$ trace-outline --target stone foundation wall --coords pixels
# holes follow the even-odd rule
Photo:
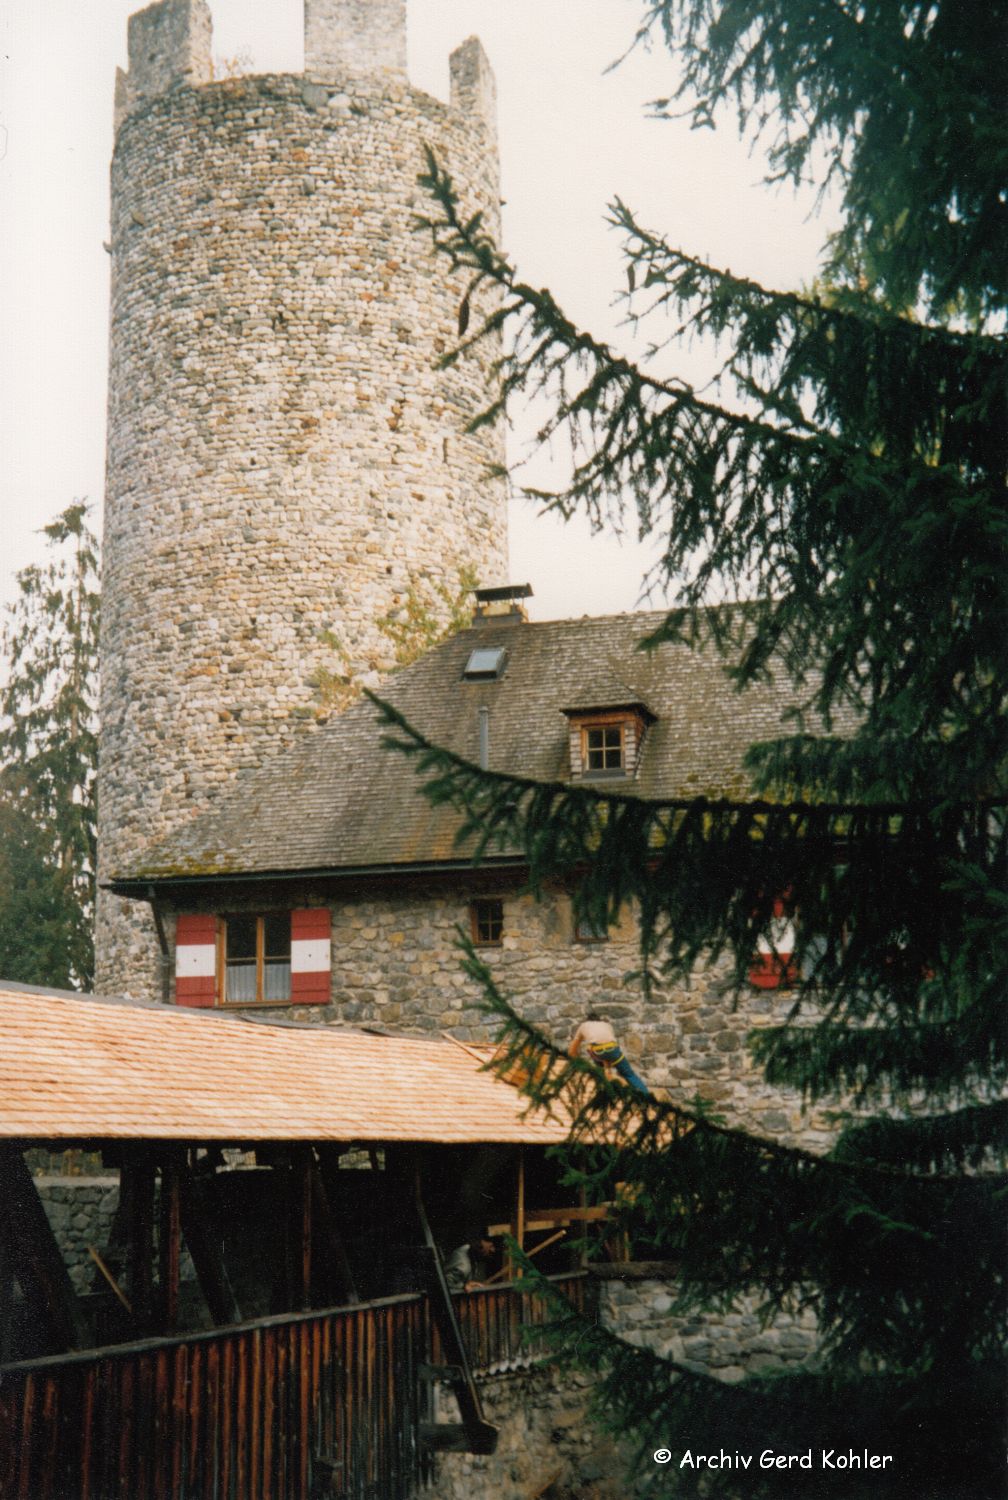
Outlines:
[[[617,1442],[588,1418],[593,1377],[579,1372],[548,1369],[490,1376],[478,1381],[486,1417],[500,1428],[499,1446],[494,1456],[446,1455],[438,1459],[430,1500],[525,1500],[542,1495],[545,1500],[629,1500],[648,1476],[627,1479],[632,1447]],[[596,1282],[597,1314],[601,1324],[628,1341],[731,1383],[749,1375],[806,1363],[815,1356],[816,1326],[812,1315],[782,1316],[765,1328],[751,1307],[729,1315],[688,1318],[671,1315],[671,1285],[660,1279],[605,1279]],[[441,1389],[437,1420],[458,1421],[454,1400]]]
[[[478,1382],[486,1418],[501,1429],[497,1450],[493,1455],[449,1454],[437,1458],[434,1482],[423,1494],[428,1500],[526,1500],[541,1495],[546,1500],[628,1500],[626,1476],[629,1455],[587,1419],[592,1379],[579,1373],[546,1369],[486,1377]],[[438,1421],[457,1421],[459,1417],[452,1398],[441,1395]]]
[[[755,1299],[747,1299],[736,1313],[688,1316],[672,1315],[672,1287],[663,1280],[625,1280],[607,1277],[598,1286],[598,1310],[601,1323],[627,1341],[731,1383],[749,1376],[808,1363],[815,1355],[818,1328],[813,1313],[781,1314],[766,1325],[755,1313]]]
[[[70,1177],[45,1175],[35,1177],[34,1181],[51,1227],[61,1250],[74,1289],[79,1295],[91,1291],[97,1274],[95,1264],[87,1252],[90,1244],[103,1254],[109,1241],[112,1224],[119,1201],[119,1175]]]

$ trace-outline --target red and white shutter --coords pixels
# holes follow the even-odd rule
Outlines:
[[[194,1007],[213,1007],[216,997],[217,941],[217,918],[213,915],[183,915],[177,917],[176,934],[176,1002],[180,1005]]]
[[[292,911],[291,916],[291,1003],[296,1004],[328,1004],[330,999],[331,947],[330,939],[331,915],[327,907]]]
[[[793,981],[796,973],[791,961],[796,945],[796,935],[793,920],[788,914],[784,898],[777,898],[773,905],[773,914],[765,930],[757,940],[757,950],[750,964],[749,982],[757,988],[775,989]]]

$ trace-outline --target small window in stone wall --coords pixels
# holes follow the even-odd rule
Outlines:
[[[221,923],[221,962],[223,974],[223,997],[226,1004],[261,1004],[290,1002],[291,996],[291,917],[289,912],[261,914],[240,913],[223,916]]]
[[[575,941],[586,944],[604,943],[609,941],[609,930],[607,924],[597,922],[585,916],[574,916],[574,933]]]
[[[771,917],[757,942],[757,950],[750,962],[748,980],[754,987],[762,989],[782,989],[791,987],[798,978],[797,967],[793,961],[796,944],[796,933],[789,899],[787,895],[774,899]]]
[[[474,943],[481,946],[498,946],[502,943],[503,933],[503,900],[491,898],[480,898],[472,901],[470,905],[470,914],[472,938]]]

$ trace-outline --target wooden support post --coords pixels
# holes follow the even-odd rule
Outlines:
[[[19,1149],[12,1145],[1,1145],[0,1150],[0,1199],[7,1217],[8,1246],[14,1274],[44,1327],[52,1352],[61,1352],[85,1346],[87,1341],[86,1327],[74,1289],[30,1172]]]
[[[180,1170],[178,1161],[162,1161],[158,1248],[159,1276],[159,1322],[162,1333],[170,1333],[175,1330],[178,1320],[181,1224],[180,1215]]]
[[[310,1148],[299,1145],[290,1147],[287,1171],[287,1232],[286,1237],[288,1310],[307,1310],[311,1304],[312,1256],[312,1172],[313,1160]]]
[[[7,1216],[0,1213],[0,1366],[12,1358],[13,1338],[14,1273],[13,1253]]]
[[[519,1249],[524,1249],[525,1224],[525,1167],[524,1146],[519,1144],[516,1225],[515,1236]]]
[[[196,1184],[189,1166],[179,1171],[179,1207],[182,1232],[191,1255],[198,1280],[213,1321],[217,1325],[238,1322],[242,1318],[224,1264],[221,1244],[200,1201]]]
[[[311,1164],[311,1183],[315,1240],[316,1260],[321,1260],[325,1269],[328,1288],[336,1301],[356,1303],[360,1300],[348,1256],[319,1163],[313,1156]]]
[[[155,1173],[153,1160],[145,1148],[134,1148],[125,1155],[120,1170],[120,1198],[126,1205],[126,1290],[139,1332],[150,1333],[154,1323],[153,1286]]]
[[[515,1209],[514,1219],[507,1232],[516,1242],[520,1249],[524,1249],[525,1217],[525,1173],[524,1146],[519,1144],[516,1166]],[[492,1279],[497,1280],[503,1273],[508,1281],[515,1279],[515,1265],[509,1249],[506,1254],[503,1269]]]

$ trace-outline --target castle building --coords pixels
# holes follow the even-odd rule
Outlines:
[[[0,1257],[0,1363],[10,1351],[14,1284],[49,1320],[52,1348],[85,1353],[6,1365],[0,1406],[0,1467],[24,1495],[147,1493],[155,1473],[178,1494],[413,1496],[545,1495],[562,1476],[603,1499],[626,1493],[617,1449],[587,1436],[585,1380],[547,1366],[525,1371],[516,1328],[534,1313],[507,1285],[451,1295],[440,1254],[507,1198],[506,1227],[535,1254],[608,1211],[576,1202],[544,1152],[566,1129],[523,1112],[513,1087],[481,1070],[491,1025],[458,958],[459,930],[472,939],[522,1013],[563,1046],[589,1010],[604,1011],[649,1084],[679,1103],[703,1094],[730,1120],[760,1135],[821,1145],[825,1126],[751,1067],[744,1034],[787,1010],[787,920],[753,961],[741,1003],[715,965],[647,993],[625,977],[640,964],[635,911],[593,927],[560,884],[531,895],[522,850],[504,844],[479,851],[457,812],[423,798],[411,762],[387,745],[372,701],[341,704],[331,688],[368,678],[421,734],[472,762],[555,786],[670,799],[745,795],[744,749],[781,732],[790,696],[784,674],[734,693],[717,652],[668,641],[646,655],[637,646],[661,619],[641,614],[529,624],[507,574],[502,432],[465,426],[493,398],[494,345],[444,369],[462,295],[415,226],[426,145],[449,167],[466,209],[498,227],[493,75],[475,38],[452,54],[450,105],[411,89],[405,74],[405,0],[305,0],[305,74],[213,80],[207,0],[158,0],[129,21],[129,71],[118,78],[112,186],[112,309],[101,665],[98,987],[111,1001],[3,987],[14,1047],[0,1129],[0,1184],[16,1211]],[[552,1250],[569,1294],[612,1330],[731,1378],[807,1357],[816,1329],[788,1318],[768,1333],[754,1314],[680,1318],[660,1264],[631,1282],[573,1268],[570,1242]],[[98,1147],[120,1172],[106,1236],[61,1196],[45,1207],[23,1157],[24,1145]],[[417,600],[447,601],[474,575],[481,581],[473,623],[395,673],[389,621]],[[71,1226],[107,1285],[86,1313],[65,1264]],[[180,1259],[184,1241],[203,1303],[192,1310]],[[120,1251],[128,1296],[107,1262]]]
[[[100,885],[128,866],[140,850],[204,810],[232,780],[314,728],[330,685],[390,666],[391,644],[378,625],[410,596],[457,592],[461,575],[492,583],[507,575],[506,490],[490,470],[504,459],[499,427],[466,434],[466,422],[486,403],[493,348],[485,345],[458,370],[436,367],[455,337],[462,287],[447,274],[412,221],[427,201],[417,181],[429,145],[449,167],[467,206],[497,227],[499,198],[493,75],[475,37],[452,54],[449,106],[409,86],[405,70],[405,0],[305,0],[305,74],[213,79],[211,20],[206,0],[159,0],[129,20],[129,70],[116,80],[117,131],[111,178],[112,293],[101,657]],[[149,919],[102,891],[97,932],[98,989],[143,998],[157,985],[157,938]]]
[[[306,75],[212,80],[206,0],[160,0],[130,20],[130,67],[117,86],[119,124],[112,174],[114,268],[102,656],[98,989],[140,999],[485,1039],[477,987],[459,970],[458,927],[486,949],[505,990],[563,1046],[588,1009],[605,1010],[649,1082],[683,1102],[700,1090],[747,1129],[813,1144],[825,1137],[799,1104],[767,1091],[743,1047],[747,1028],[778,1018],[781,938],[753,965],[751,993],[740,1011],[717,972],[647,997],[623,979],[638,963],[634,912],[605,932],[579,926],[567,891],[528,895],[519,852],[499,849],[477,863],[450,812],[428,806],[405,760],[386,749],[370,702],[326,715],[319,689],[327,674],[376,675],[391,664],[380,622],[417,588],[454,589],[464,568],[493,585],[506,575],[505,492],[489,468],[503,457],[499,430],[464,431],[492,391],[492,346],[445,370],[437,362],[456,336],[460,293],[415,227],[425,142],[446,162],[467,202],[497,221],[493,75],[476,39],[452,54],[450,106],[416,92],[405,79],[405,0],[306,0]],[[645,657],[635,648],[657,621],[642,614],[531,625],[520,611],[521,590],[487,589],[472,626],[385,681],[388,697],[426,736],[492,768],[574,785],[599,780],[641,796],[745,795],[742,755],[749,743],[781,732],[786,681],[732,693],[717,653],[668,644]]]
[[[471,937],[520,1011],[564,1047],[587,1010],[604,1011],[649,1082],[683,1103],[701,1090],[735,1120],[762,1134],[816,1141],[816,1123],[764,1086],[743,1045],[747,1028],[777,1019],[788,995],[776,991],[785,944],[778,935],[774,962],[754,954],[749,991],[740,1010],[722,973],[699,968],[689,982],[646,995],[624,977],[639,965],[635,915],[627,909],[613,927],[599,930],[578,921],[570,891],[557,887],[531,896],[521,850],[491,846],[477,859],[474,839],[460,837],[461,813],[423,798],[412,761],[384,744],[374,704],[364,699],[254,771],[241,774],[213,807],[149,846],[114,876],[113,889],[122,897],[152,904],[163,939],[161,997],[175,1005],[223,1008],[322,1024],[365,1025],[484,1041],[493,1025],[480,1009],[481,989],[460,970],[459,930]],[[488,768],[572,788],[588,786],[652,798],[733,797],[746,793],[742,757],[749,742],[774,735],[788,697],[783,681],[731,693],[717,652],[670,643],[643,654],[636,643],[664,617],[644,614],[530,624],[516,607],[497,615],[483,606],[472,624],[387,680],[381,693],[426,739]]]

